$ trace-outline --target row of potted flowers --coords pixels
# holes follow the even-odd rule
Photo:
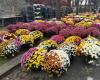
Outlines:
[[[69,67],[71,63],[69,62],[71,62],[71,58],[74,56],[81,56],[79,57],[85,56],[85,59],[89,61],[86,62],[91,63],[97,62],[95,61],[98,60],[100,55],[100,41],[97,39],[91,36],[86,37],[88,38],[83,39],[78,36],[74,36],[68,37],[68,38],[64,40],[61,36],[62,35],[56,35],[58,38],[59,36],[58,40],[62,41],[60,43],[62,44],[59,44],[59,41],[56,40],[58,39],[54,36],[48,40],[42,42],[36,47],[30,48],[27,52],[26,51],[23,55],[20,62],[22,67],[23,68],[28,71],[31,70],[43,70],[45,71],[50,75],[56,74],[57,76],[61,76],[62,73],[67,72],[67,70]]]
[[[79,36],[83,38],[87,37],[89,35],[96,37],[98,37],[100,34],[100,19],[96,16],[93,18],[86,16],[88,17],[83,17],[80,15],[81,16],[76,17],[78,16],[66,16],[63,18],[61,18],[61,21],[57,21],[57,20],[54,21],[50,20],[52,21],[37,20],[36,20],[32,22],[27,23],[19,22],[18,23],[9,25],[8,28],[9,31],[14,32],[18,29],[26,29],[30,31],[37,30],[38,30],[44,33],[44,35],[51,36],[51,35],[55,35],[59,34],[64,36],[67,37],[72,36],[74,35]]]
[[[12,57],[18,54],[20,50],[22,47],[22,46],[27,45],[28,46],[29,44],[30,47],[34,47],[33,46],[36,42],[37,41],[41,40],[43,37],[43,33],[37,30],[35,31],[29,32],[28,30],[24,29],[20,29],[18,30],[14,33],[6,32],[6,30],[4,35],[4,31],[1,31],[0,34],[1,32],[0,37],[1,41],[0,42],[0,56],[8,57]]]

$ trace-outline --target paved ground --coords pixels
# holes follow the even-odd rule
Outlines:
[[[72,61],[72,63],[68,71],[68,72],[61,76],[63,77],[59,78],[54,77],[49,79],[46,73],[41,71],[35,72],[37,71],[31,72],[27,72],[27,73],[22,71],[22,70],[19,65],[18,67],[17,67],[8,73],[9,74],[4,77],[5,78],[0,79],[1,80],[100,80],[100,66],[96,67],[97,66],[87,65],[83,63],[82,62],[78,57],[76,60],[75,58],[73,63]]]
[[[6,62],[6,63],[1,65],[0,68],[0,76],[4,74],[19,64],[19,61],[22,55],[20,55],[16,57],[7,61]],[[5,58],[5,60],[6,60],[6,59]]]

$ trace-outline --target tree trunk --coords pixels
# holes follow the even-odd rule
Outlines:
[[[75,0],[76,11],[76,15],[80,14],[79,13],[79,0]]]
[[[86,13],[87,7],[87,1],[89,0],[86,0],[85,2],[85,6],[84,4],[85,8],[84,10]]]
[[[55,7],[56,11],[56,18],[59,19],[60,19],[61,15],[60,12],[60,8],[61,4],[60,6],[60,0],[52,0],[52,6]]]
[[[60,0],[56,0],[56,15],[57,19],[60,19],[61,15],[60,12],[61,14],[60,10],[61,12],[60,7]]]

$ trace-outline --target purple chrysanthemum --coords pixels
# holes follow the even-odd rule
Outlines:
[[[24,67],[24,65],[28,59],[33,55],[31,54],[37,50],[37,48],[31,48],[26,52],[25,52],[21,58],[20,62],[22,67]]]
[[[17,38],[13,41],[14,46],[15,44],[17,48],[20,49],[22,44],[21,45],[21,41],[19,37]]]
[[[51,27],[46,29],[46,33],[51,33],[58,34],[58,31],[57,27],[53,26]]]
[[[89,35],[96,37],[99,37],[100,35],[100,30],[98,28],[94,27],[91,27],[87,29],[88,36]]]
[[[77,27],[72,30],[72,35],[74,35],[79,36],[83,38],[87,37],[87,32],[85,27],[79,26],[81,27]]]
[[[37,23],[35,27],[35,29],[40,31],[45,32],[48,27],[48,26],[43,23]]]
[[[59,35],[55,35],[53,36],[49,39],[53,40],[59,44],[63,42],[65,40],[64,36]]]
[[[65,37],[71,36],[72,34],[71,33],[71,29],[69,28],[65,28],[67,29],[62,29],[60,32],[59,30],[59,34]]]

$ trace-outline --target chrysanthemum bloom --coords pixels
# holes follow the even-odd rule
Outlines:
[[[52,21],[46,21],[47,26],[50,27],[58,25],[55,23],[57,22]]]
[[[63,24],[59,24],[54,26],[57,27],[57,28],[59,31],[68,27],[68,24],[67,26],[64,22]]]
[[[77,26],[90,27],[92,25],[92,21],[88,20],[84,20],[78,23],[74,25]]]
[[[38,45],[38,47],[45,49],[49,51],[49,50],[57,48],[58,45],[55,41],[51,40],[47,40],[42,42]]]
[[[41,22],[46,22],[43,20],[35,20],[34,22],[40,23]]]
[[[11,44],[12,40],[6,40],[0,43],[0,56],[5,56],[4,53],[5,49],[7,45]]]
[[[93,22],[91,26],[94,27],[98,28],[99,30],[100,28],[100,21],[99,23]]]
[[[10,33],[7,31],[0,31],[0,37],[1,37],[5,35],[9,35]]]
[[[59,31],[59,35],[61,35],[65,37],[68,37],[72,35],[71,29],[69,28],[65,28],[67,29],[63,29]]]
[[[19,36],[19,37],[21,41],[22,46],[23,45],[29,43],[33,46],[34,42],[34,37],[31,35],[23,35]]]
[[[19,29],[28,29],[29,31],[29,27],[31,27],[30,23],[23,23],[20,27]]]
[[[3,39],[1,40],[12,40],[18,37],[13,33],[10,33],[8,36],[8,34],[3,36]]]
[[[99,42],[99,39],[98,39],[94,37],[89,35],[88,37],[83,40],[84,41],[85,41],[89,43],[95,44]]]
[[[22,45],[21,42],[20,38],[18,37],[15,39],[14,40],[12,43],[12,44],[16,45],[17,49],[20,49]]]
[[[57,21],[56,19],[55,23],[59,25],[59,24],[63,24],[65,23],[61,21]]]
[[[53,36],[49,39],[53,40],[59,44],[63,42],[65,40],[64,36],[59,35],[55,35]]]
[[[12,57],[18,54],[19,51],[16,45],[12,44],[10,44],[6,46],[4,52],[5,57],[10,58],[8,57]]]
[[[79,47],[80,47],[81,55],[85,56],[88,61],[86,62],[91,63],[96,61],[94,60],[98,60],[100,55],[100,41],[97,41],[97,40],[93,38],[93,39],[92,41],[92,37],[87,39],[83,41],[82,41]]]
[[[100,29],[99,29],[96,27],[91,27],[87,29],[88,36],[89,35],[90,35],[94,37],[99,37],[100,35]]]
[[[80,27],[76,27],[71,31],[72,35],[75,35],[83,38],[87,37],[88,33],[87,34],[87,29],[85,27],[79,26]]]
[[[36,48],[34,48],[30,50],[24,54],[21,60],[21,64],[25,66],[27,70],[31,70],[35,68],[37,69],[41,67],[42,63],[44,60],[45,56],[47,52],[47,51],[42,48],[34,47]]]
[[[32,31],[36,28],[34,26],[36,25],[32,22],[27,22],[29,23],[24,23],[18,28],[21,29],[26,29],[30,31]]]
[[[81,43],[80,46],[81,55],[85,56],[87,60],[87,61],[90,65],[91,62],[91,64],[95,62],[95,60],[98,60],[100,55],[100,45],[91,43],[85,41]]]
[[[21,67],[25,67],[26,61],[32,56],[32,52],[33,53],[38,49],[34,47],[35,48],[31,48],[23,54],[20,61],[21,65]]]
[[[65,43],[60,44],[57,49],[59,49],[65,51],[69,56],[69,57],[78,55],[77,50],[77,46],[73,43],[67,43],[63,42]]]
[[[8,25],[7,27],[10,32],[15,32],[18,28],[19,30],[19,25],[13,24]]]
[[[24,22],[18,22],[15,24],[11,24],[7,26],[7,27],[10,32],[14,32],[18,29],[24,29],[26,28],[22,28],[22,24],[23,26]]]
[[[0,43],[3,41],[1,37],[0,39]]]
[[[77,45],[79,45],[82,39],[81,37],[77,36],[71,36],[67,38],[66,37],[65,43],[73,43]]]
[[[70,18],[62,18],[61,20],[67,24],[75,25],[73,24],[75,23],[74,19]]]
[[[37,30],[31,32],[28,34],[33,36],[35,40],[38,39],[42,39],[43,37],[43,33]]]
[[[52,26],[52,27],[46,29],[45,33],[49,35],[52,34],[50,35],[54,35],[58,34],[58,30],[56,26]]]
[[[7,31],[0,31],[0,36],[1,40],[7,40],[5,39],[9,40],[5,37],[11,36],[11,33]]]
[[[20,29],[16,30],[15,34],[18,36],[23,35],[28,35],[30,31],[26,29]]]
[[[42,69],[46,71],[48,73],[54,75],[52,74],[57,74],[55,75],[60,76],[63,72],[67,72],[67,70],[70,65],[70,60],[68,55],[62,50],[52,50],[48,53],[47,54],[43,63],[42,64]]]
[[[100,23],[100,19],[97,19],[93,21],[96,23]]]
[[[41,31],[41,32],[45,32],[48,27],[48,26],[43,23],[38,23],[35,25],[35,29]]]

